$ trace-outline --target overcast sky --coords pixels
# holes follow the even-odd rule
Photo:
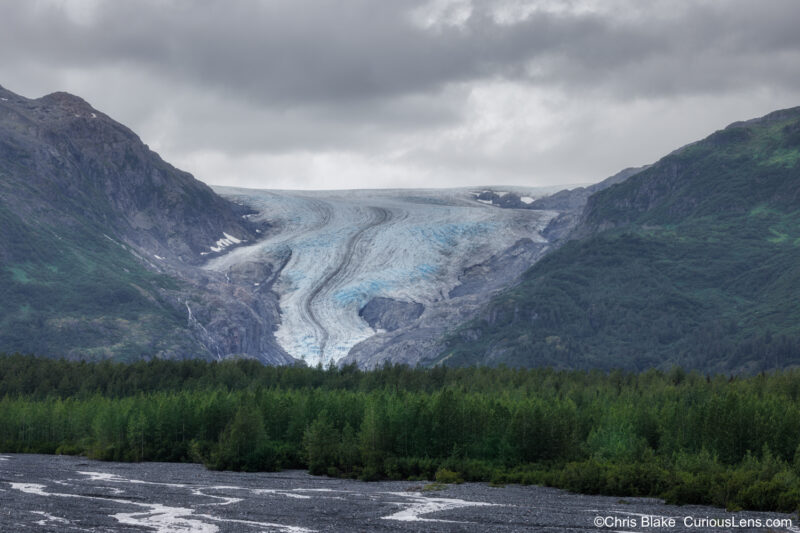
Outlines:
[[[30,98],[61,90],[72,92],[131,128],[168,161],[208,183],[263,188],[362,188],[410,186],[545,185],[595,182],[626,167],[652,162],[670,151],[737,120],[755,117],[776,109],[800,105],[800,2],[793,0],[653,0],[480,1],[476,0],[17,0],[0,3],[0,85]]]

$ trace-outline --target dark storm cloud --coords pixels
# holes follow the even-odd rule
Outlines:
[[[34,97],[59,88],[77,92],[138,131],[175,161],[213,161],[220,176],[273,171],[272,164],[288,175],[301,166],[286,163],[293,153],[315,160],[325,172],[370,176],[373,162],[393,177],[417,172],[432,184],[452,185],[468,173],[472,181],[521,181],[538,172],[574,182],[601,178],[621,167],[650,161],[626,156],[631,144],[647,159],[691,140],[677,134],[698,135],[752,113],[770,110],[800,94],[800,31],[800,2],[793,0],[742,1],[616,0],[471,1],[467,0],[170,0],[11,0],[0,5],[0,84]],[[660,143],[643,146],[640,140],[663,118]],[[633,141],[611,147],[608,132],[625,129]],[[248,156],[246,170],[226,170],[227,161]],[[679,109],[688,115],[681,122],[663,115]]]
[[[409,93],[435,91],[445,84],[496,76],[536,83],[623,88],[626,94],[715,90],[734,82],[758,83],[758,78],[742,76],[741,62],[759,55],[760,74],[772,74],[766,83],[798,83],[797,68],[774,69],[781,53],[800,50],[800,35],[795,26],[800,17],[800,3],[794,1],[686,3],[661,4],[655,13],[634,13],[626,17],[616,13],[535,13],[514,24],[499,24],[489,12],[496,3],[478,2],[462,25],[446,25],[432,29],[413,24],[410,13],[424,5],[421,1],[309,0],[265,1],[100,2],[88,22],[68,20],[61,7],[33,2],[15,2],[4,6],[6,13],[0,20],[3,62],[33,61],[45,64],[83,66],[125,62],[157,71],[161,75],[224,89],[262,103],[287,105],[383,98]]]

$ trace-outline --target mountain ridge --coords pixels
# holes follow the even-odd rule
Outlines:
[[[222,195],[164,161],[132,132],[78,97],[61,91],[30,100],[0,88],[0,226],[0,293],[7,305],[0,309],[0,350],[92,358],[253,357],[269,364],[293,364],[300,353],[370,367],[388,362],[643,369],[677,364],[706,371],[750,372],[800,364],[800,306],[791,295],[800,282],[800,108],[782,109],[759,118],[734,123],[647,166],[626,169],[598,183],[541,197],[531,191],[475,190],[313,193],[229,190]],[[410,280],[428,284],[422,294],[402,286]],[[369,247],[387,244],[387,258],[370,255]],[[358,337],[342,337],[344,319]],[[373,272],[353,257],[371,257]],[[326,265],[331,253],[341,260],[339,267]],[[490,254],[480,241],[494,235]],[[310,319],[318,333],[302,330]],[[339,343],[326,350],[330,335]],[[407,246],[403,257],[388,257]]]
[[[95,222],[106,225],[132,244],[153,249],[162,257],[172,256],[182,262],[197,264],[204,260],[202,253],[213,254],[212,246],[227,233],[241,241],[255,239],[257,227],[242,218],[249,210],[220,198],[206,185],[165,162],[145,145],[134,132],[95,109],[81,98],[64,92],[56,92],[34,100],[15,95],[0,102],[1,138],[0,151],[7,181],[16,176],[17,191],[4,187],[4,198],[20,206],[26,202],[47,202],[52,211],[77,212]],[[16,157],[28,160],[29,169],[21,165],[10,171]],[[18,186],[24,175],[26,194]],[[11,95],[10,91],[4,90],[0,94]]]
[[[523,277],[523,282],[493,299],[476,319],[459,327],[448,337],[447,348],[434,361],[450,364],[509,364],[515,366],[553,366],[565,368],[665,368],[676,364],[705,371],[752,372],[800,364],[800,307],[792,296],[800,280],[800,172],[800,108],[791,108],[734,124],[675,151],[625,181],[591,195],[568,242],[533,266]]]
[[[0,312],[0,350],[88,358],[114,357],[119,359],[200,357],[208,359],[242,355],[285,364],[294,361],[270,339],[277,321],[276,297],[267,290],[257,297],[237,292],[237,286],[199,269],[210,257],[255,240],[270,224],[250,221],[251,210],[222,198],[189,174],[172,167],[142,143],[136,134],[76,96],[61,91],[32,100],[0,88],[0,222],[6,231],[0,232],[0,292],[5,303]]]

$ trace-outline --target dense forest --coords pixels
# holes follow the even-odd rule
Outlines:
[[[195,461],[212,468],[251,471],[303,467],[315,474],[373,479],[402,479],[544,484],[579,492],[629,496],[657,496],[673,503],[692,503],[763,510],[796,511],[800,502],[800,370],[741,378],[687,373],[680,369],[640,373],[492,368],[453,368],[413,369],[399,365],[368,372],[353,368],[266,367],[252,361],[151,361],[132,364],[75,362],[11,355],[0,357],[0,452],[82,454],[96,459],[127,461]]]

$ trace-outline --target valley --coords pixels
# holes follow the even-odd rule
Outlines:
[[[565,190],[500,185],[443,189],[387,189],[316,191],[213,188],[165,162],[131,131],[76,96],[59,92],[32,100],[0,88],[0,224],[0,290],[8,304],[0,309],[0,352],[95,360],[250,358],[266,364],[355,365],[369,370],[385,364],[581,368],[642,370],[678,366],[710,372],[753,373],[797,365],[799,308],[794,293],[798,275],[797,178],[800,108],[785,109],[729,126],[645,166],[625,169],[593,185]]]
[[[0,14],[0,139],[0,533],[523,532],[800,533],[800,38],[800,2],[660,2],[412,0],[401,2],[246,2],[9,0]]]

